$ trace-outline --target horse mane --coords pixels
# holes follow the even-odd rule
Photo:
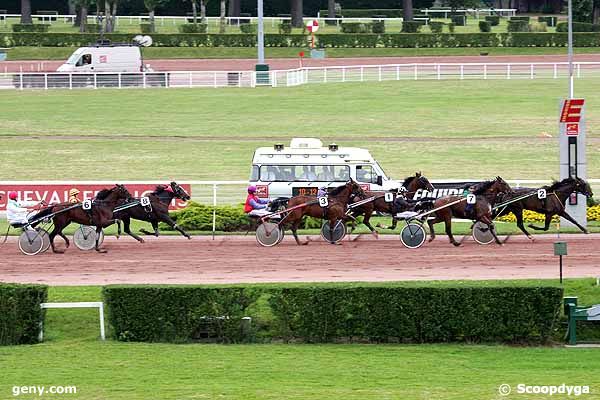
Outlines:
[[[110,189],[104,188],[97,193],[96,198],[96,199],[100,200],[104,200],[111,193],[113,189]]]
[[[337,187],[333,189],[329,192],[329,195],[335,196],[339,194],[346,188],[347,184],[344,184],[344,185]]]
[[[153,194],[159,194],[165,191],[165,186],[163,185],[157,185],[154,190]]]
[[[552,191],[557,190],[557,189],[565,184],[574,182],[574,179],[571,177],[567,178],[566,178],[560,181],[553,180],[552,184],[548,187],[548,190]]]
[[[413,180],[417,178],[416,176],[410,176],[406,178],[405,179],[402,185],[403,186],[407,188]]]
[[[480,195],[487,191],[495,182],[495,180],[491,180],[489,181],[485,181],[478,184],[476,186],[474,194],[479,195]]]

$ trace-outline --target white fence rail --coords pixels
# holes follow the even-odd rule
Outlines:
[[[271,87],[292,86],[313,83],[352,82],[371,82],[397,80],[451,80],[524,79],[556,79],[568,77],[568,63],[431,63],[429,64],[406,64],[312,67],[264,72],[246,71],[185,71],[122,73],[72,73],[40,72],[0,73],[0,89],[89,89],[114,88],[204,88],[273,86]],[[600,62],[578,62],[574,64],[576,78],[600,77]]]

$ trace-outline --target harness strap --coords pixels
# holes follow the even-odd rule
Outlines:
[[[134,201],[121,205],[115,208],[113,211],[114,212],[122,211],[126,209],[131,208],[135,206],[139,205],[142,203],[138,200],[134,200]]]

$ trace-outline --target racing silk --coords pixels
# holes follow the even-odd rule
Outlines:
[[[79,203],[82,201],[76,196],[78,195],[74,195],[69,198],[68,202],[72,204]]]
[[[328,195],[328,193],[327,188],[323,187],[322,187],[318,189],[317,193],[317,197],[324,197]]]
[[[7,220],[10,224],[14,224],[18,223],[20,224],[24,224],[28,223],[27,215],[29,211],[26,207],[30,207],[34,206],[39,203],[35,201],[25,201],[9,200],[7,204],[6,211]]]
[[[261,199],[257,196],[254,194],[250,193],[247,197],[244,207],[244,213],[248,213],[256,209],[264,209],[268,206],[265,204],[269,203],[269,199]]]

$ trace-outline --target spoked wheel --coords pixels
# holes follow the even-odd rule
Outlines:
[[[492,234],[492,231],[487,225],[480,221],[479,221],[474,224],[472,230],[472,234],[473,238],[478,244],[485,245],[492,243],[495,240]],[[496,230],[495,229],[494,225],[492,225],[492,229]]]
[[[34,230],[27,229],[22,232],[19,238],[18,245],[21,252],[26,255],[31,256],[35,255],[41,252],[43,248],[44,244],[44,240],[42,235],[38,232]]]
[[[81,225],[74,233],[73,240],[75,244],[80,250],[87,251],[95,248],[96,244],[96,228],[92,226]],[[102,242],[104,237],[103,231],[100,234],[99,246]]]
[[[256,234],[256,238],[259,244],[265,247],[271,247],[276,245],[280,243],[283,238],[283,233],[279,225],[275,223],[271,222],[264,222],[257,227]]]
[[[333,230],[333,238],[331,237],[329,221],[325,221],[322,226],[321,231],[321,236],[325,241],[330,242],[337,243],[341,241],[345,236],[347,232],[346,226],[343,221],[339,220],[336,224]]]
[[[400,234],[400,239],[404,246],[413,249],[418,248],[422,246],[426,239],[426,232],[422,225],[417,223],[411,222],[404,226]]]

